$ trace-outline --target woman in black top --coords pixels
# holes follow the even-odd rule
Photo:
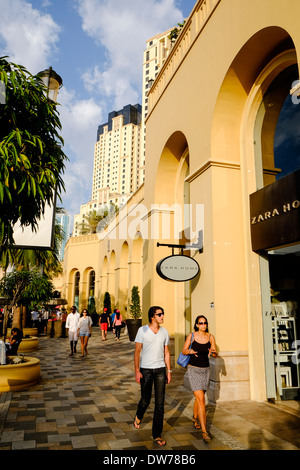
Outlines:
[[[9,356],[13,356],[17,355],[18,348],[22,340],[23,336],[23,335],[20,329],[15,327],[16,328],[12,328],[10,337],[9,342],[6,342],[6,354]]]
[[[203,438],[206,441],[211,440],[206,430],[205,393],[209,385],[209,355],[217,356],[214,336],[208,333],[208,323],[206,317],[200,314],[196,319],[194,327],[195,333],[190,333],[187,338],[183,348],[182,353],[186,355],[191,355],[190,360],[185,377],[185,381],[188,381],[189,387],[193,392],[195,396],[194,411],[194,425],[196,429],[202,428]]]

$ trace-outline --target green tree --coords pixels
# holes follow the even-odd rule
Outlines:
[[[62,149],[63,140],[58,132],[61,128],[58,111],[55,103],[47,99],[45,86],[39,76],[30,74],[23,66],[8,62],[5,57],[0,57],[0,80],[5,86],[5,104],[0,105],[0,235],[0,241],[1,245],[13,243],[13,226],[18,220],[23,227],[30,226],[33,230],[37,229],[39,219],[44,212],[46,204],[54,203],[56,190],[59,196],[64,187],[62,176],[67,158]]]
[[[84,222],[79,226],[79,230],[81,235],[92,234],[100,232],[101,230],[105,228],[106,224],[115,214],[118,210],[117,206],[111,202],[110,205],[105,207],[101,210],[93,210],[85,216]]]
[[[0,281],[0,295],[7,299],[7,306],[9,311],[14,307],[16,307],[17,315],[14,314],[13,325],[21,329],[21,318],[20,311],[17,307],[25,306],[33,303],[37,305],[41,302],[43,303],[48,301],[52,297],[53,285],[51,281],[45,276],[33,270],[15,270],[5,275]],[[6,334],[7,317],[5,318],[4,334]]]
[[[139,286],[133,286],[131,292],[130,314],[130,316],[134,319],[136,319],[141,317],[142,310],[141,312],[140,297],[138,287]]]
[[[175,27],[176,28],[172,29],[168,37],[171,41],[172,44],[174,44],[182,29],[185,23],[185,19],[183,22],[184,23],[178,23],[179,28]]]

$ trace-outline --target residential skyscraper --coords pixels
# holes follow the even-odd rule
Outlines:
[[[141,127],[140,160],[140,183],[143,183],[145,176],[145,143],[146,133],[145,120],[148,113],[148,94],[153,83],[159,72],[159,70],[165,62],[172,47],[172,43],[170,37],[169,38],[171,31],[175,28],[170,28],[170,29],[147,40],[143,58],[143,71],[142,94],[142,120]]]
[[[140,104],[133,105],[127,105],[123,109],[109,113],[107,122],[98,127],[97,136],[97,141],[95,145],[93,178],[92,199],[97,201],[97,205],[103,205],[112,202],[119,206],[123,199],[127,199],[136,191],[140,184],[139,176],[140,160],[139,162],[140,145],[141,115],[142,109]]]

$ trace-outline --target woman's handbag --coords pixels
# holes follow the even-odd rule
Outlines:
[[[187,367],[188,364],[190,360],[190,355],[185,355],[181,352],[176,363],[182,367]],[[192,335],[190,346],[189,349],[191,349],[191,347],[193,340],[193,332]]]

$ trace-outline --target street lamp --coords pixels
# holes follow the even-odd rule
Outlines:
[[[51,68],[53,67],[48,67],[50,68],[43,71],[38,74],[43,82],[47,88],[47,98],[54,102],[57,102],[57,98],[59,89],[61,88],[63,83],[62,78]]]

